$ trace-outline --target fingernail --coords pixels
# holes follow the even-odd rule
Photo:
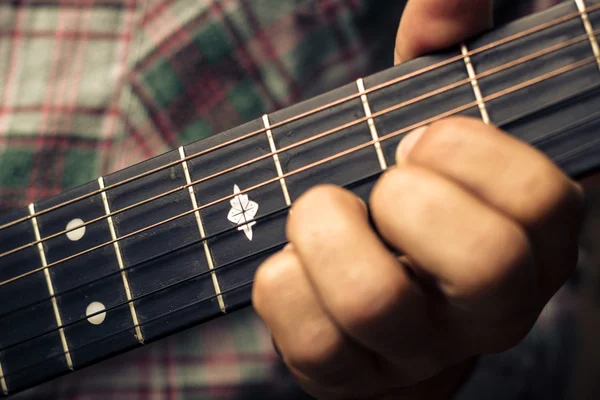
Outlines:
[[[396,152],[396,160],[397,164],[404,163],[410,153],[418,141],[429,127],[425,126],[416,129],[409,133],[404,136],[401,140]]]
[[[293,248],[293,244],[290,242],[288,242],[284,247],[283,250],[285,251],[294,249]]]

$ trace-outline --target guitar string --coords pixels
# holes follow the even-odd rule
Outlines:
[[[159,259],[168,255],[182,251],[206,241],[218,238],[225,235],[238,231],[238,226],[232,226],[202,238],[195,239],[190,242],[144,259],[127,266],[123,270],[132,270],[143,266],[148,263],[154,262]],[[70,293],[81,289],[85,287],[91,287],[99,282],[116,276],[120,276],[122,270],[119,269],[74,287],[58,292],[53,296],[45,297],[19,307],[0,314],[0,319],[6,316],[34,306],[41,303],[46,302],[53,297],[61,297]],[[274,210],[257,218],[246,221],[249,223],[258,223],[273,218],[289,209],[289,205],[287,207]],[[204,273],[209,274],[219,269],[218,267],[207,271]],[[137,298],[132,299],[133,302],[139,299]]]
[[[0,259],[10,255],[50,240],[70,232],[103,220],[164,197],[213,179],[233,171],[285,152],[297,147],[304,145],[349,128],[366,122],[370,119],[377,118],[446,92],[464,85],[470,85],[472,79],[480,80],[523,64],[527,62],[564,49],[579,43],[587,41],[589,37],[587,33],[549,47],[499,66],[486,71],[471,78],[467,78],[448,85],[371,114],[370,116],[365,116],[310,137],[291,144],[247,161],[219,171],[213,174],[148,198],[138,202],[95,218],[73,227],[65,229],[7,251],[0,253]],[[600,34],[600,29],[592,33]]]
[[[65,262],[89,253],[98,249],[134,236],[177,219],[215,205],[246,193],[308,170],[325,163],[355,152],[373,145],[377,142],[381,142],[420,127],[467,110],[478,105],[480,101],[476,100],[462,106],[391,133],[346,150],[286,173],[281,176],[277,176],[240,191],[191,209],[190,210],[163,220],[117,238],[56,261],[0,282],[0,287],[11,282],[21,279],[34,273],[48,269]],[[578,61],[550,72],[500,91],[482,99],[485,103],[503,96],[586,65],[596,60],[594,56]]]
[[[146,325],[156,322],[161,319],[186,310],[187,309],[209,301],[221,295],[227,294],[244,288],[253,284],[254,279],[249,281],[235,286],[221,292],[221,294],[214,294],[200,299],[174,310],[152,318],[144,322],[133,325],[130,327],[121,329],[110,334],[81,345],[75,346],[70,348],[71,353],[85,347],[91,346],[119,335],[128,331],[132,331],[137,327],[141,328]],[[15,371],[10,371],[2,376],[0,376],[5,378],[9,376],[15,375],[36,367],[52,359],[62,357],[67,353],[64,352],[52,353],[42,360]]]
[[[81,319],[73,321],[67,324],[63,324],[59,327],[43,333],[39,334],[33,338],[29,338],[25,340],[6,347],[0,350],[3,351],[10,348],[32,340],[38,337],[43,336],[61,328],[64,328],[92,317],[115,308],[124,306],[134,301],[138,301],[142,298],[173,287],[186,282],[211,273],[215,270],[209,270],[184,279],[181,281],[170,284],[146,294],[135,298],[123,303],[114,305],[104,310],[92,313]],[[266,218],[282,212],[287,211],[289,207],[286,206],[282,209],[276,210],[267,215],[255,220],[256,221],[260,221]],[[163,257],[175,251],[181,250],[181,248],[152,257],[150,260],[143,261],[134,266],[137,266],[158,258]],[[372,177],[380,174],[384,171],[379,171],[369,176],[357,180],[346,185],[347,186],[355,185],[362,180],[368,179]],[[227,267],[233,264],[237,264],[248,258],[244,257],[242,258],[218,267],[214,269],[217,270]],[[200,239],[182,247],[184,248],[198,243],[206,239]],[[79,286],[77,289],[92,284],[88,282],[84,285]],[[258,252],[258,254],[264,251],[268,251],[274,248],[274,247]],[[251,257],[256,257],[256,253],[247,257]],[[216,237],[223,233],[215,234]],[[472,107],[476,106],[474,103]],[[128,268],[134,267],[133,265]]]
[[[580,98],[594,94],[600,89],[600,82],[585,89],[578,93],[546,103],[537,109],[528,111],[505,120],[499,127],[506,127],[513,123],[521,120],[535,114],[576,98]],[[600,111],[590,115],[583,119],[537,137],[528,144],[535,147],[547,140],[552,139],[573,129],[583,126],[600,119]],[[123,269],[127,270],[135,268],[145,263],[150,262],[157,258],[165,256],[173,252],[180,251],[190,246],[202,242],[202,240],[210,240],[219,236],[238,230],[238,226],[232,226],[219,232],[207,236],[180,247],[172,249],[166,252],[135,263]],[[54,297],[62,296],[80,288],[84,286],[91,286],[99,281],[110,278],[113,275],[120,275],[121,271],[118,270],[91,280],[80,286],[67,289],[61,292],[57,292]],[[52,298],[48,297],[27,304],[0,315],[0,319],[6,315],[51,299]],[[259,222],[265,218],[269,218],[275,213],[281,212],[283,210],[277,210],[255,219],[249,220],[248,223]],[[579,153],[581,147],[572,150]],[[560,160],[565,158],[561,156]],[[586,149],[588,147],[582,146]]]
[[[600,87],[600,82],[577,93],[546,103],[540,107],[509,118],[504,121],[498,126],[503,129],[506,128],[511,124],[519,121],[537,113],[545,111],[551,108],[570,101],[595,94]],[[537,137],[528,144],[535,147],[545,141],[552,139],[569,131],[595,121],[600,118],[600,111],[590,115],[583,119]],[[180,251],[192,245],[200,243],[204,240],[210,240],[219,236],[238,230],[238,226],[232,226],[219,232],[204,237],[180,247],[174,248],[166,252],[135,263],[124,268],[124,270],[132,269],[174,252]],[[64,291],[55,293],[55,297],[62,296],[80,288],[84,286],[90,286],[101,280],[109,278],[113,275],[120,275],[121,271],[117,270],[87,282],[83,285],[64,290]],[[52,298],[48,297],[30,303],[0,315],[0,319],[6,315],[51,299]],[[247,223],[258,222],[282,211],[281,209],[263,215],[255,219],[248,220]],[[572,150],[578,152],[582,147]]]
[[[247,283],[240,286],[244,286],[247,285],[252,284],[252,281],[251,281]],[[31,216],[29,216],[23,220],[33,217],[35,217],[35,215]],[[4,225],[1,228],[0,226],[0,230],[3,229]],[[107,188],[103,190],[107,190],[110,188]],[[181,160],[181,162],[185,161],[186,160]],[[45,210],[45,212],[48,212],[48,210]],[[14,222],[12,224],[16,223],[18,222]],[[211,296],[214,297],[216,296]],[[105,339],[100,339],[103,340]],[[6,376],[8,375],[3,375]],[[141,325],[140,323],[139,325]]]
[[[154,317],[148,320],[120,330],[82,345],[77,346],[70,348],[70,352],[76,351],[82,348],[87,347],[110,338],[117,335],[151,323],[185,310],[189,308],[209,301],[221,295],[237,290],[241,289],[252,284],[253,280],[250,281],[207,297],[195,301],[163,314]],[[129,301],[114,305],[105,309],[90,314],[84,318],[63,325],[63,328],[82,322],[97,315],[108,312],[119,307],[126,306],[129,302],[138,301],[146,297],[152,296],[159,292],[170,289],[212,273],[212,271],[208,270],[154,290]],[[217,267],[215,270],[219,270],[232,267],[245,261],[282,248],[287,244],[287,240],[264,249]],[[64,356],[65,352],[59,352],[50,355],[39,362],[16,371],[12,371],[4,376],[13,375],[24,371],[30,369],[51,359]],[[384,171],[378,171],[353,181],[343,186],[347,188],[375,178],[382,174]],[[56,330],[57,328],[51,331],[6,347],[0,350],[0,352],[33,340],[40,336],[43,336]],[[283,208],[273,211],[270,216],[289,210],[290,206],[284,206]],[[577,150],[578,153],[595,145],[588,143],[587,145],[581,146]],[[501,127],[514,122],[513,118],[503,121],[499,126]],[[556,132],[557,136],[572,128],[572,124],[560,131]],[[154,260],[167,255],[171,252],[169,252],[153,257]],[[567,100],[572,97],[578,97],[582,93],[576,93],[563,100]],[[184,248],[202,241],[203,240],[198,240],[182,247]],[[260,219],[254,220],[258,222],[263,220],[268,216],[264,216]],[[527,117],[527,114],[523,114],[522,118]],[[547,106],[550,107],[554,106],[554,103]],[[595,86],[600,89],[600,84]],[[139,264],[141,264],[149,261],[144,261]],[[597,117],[600,117],[600,113],[598,113]],[[179,251],[179,249],[173,251]]]
[[[366,89],[363,93],[355,93],[281,121],[271,124],[270,129],[275,129],[335,106],[371,93],[403,81],[441,68],[468,57],[473,56],[555,26],[568,22],[581,16],[580,12],[574,12],[528,29],[518,33],[469,51],[432,65]],[[239,137],[169,163],[99,189],[42,210],[38,210],[34,213],[0,225],[0,231],[7,228],[82,200],[150,175],[217,150],[234,144],[267,131],[268,129],[263,127]],[[600,9],[600,4],[584,8],[586,13],[591,14]]]

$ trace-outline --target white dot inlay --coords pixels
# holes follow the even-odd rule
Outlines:
[[[86,227],[80,225],[84,225],[84,221],[78,218],[72,220],[67,224],[66,229],[67,230],[75,228],[79,226],[81,227],[77,229],[75,229],[66,233],[67,237],[72,241],[77,241],[81,239],[84,235],[86,230]]]
[[[100,302],[91,302],[86,309],[86,316],[94,314],[92,317],[88,317],[88,321],[92,324],[96,325],[100,325],[104,321],[106,316],[106,312],[99,313],[99,314],[95,314],[95,313],[105,310],[105,306]]]

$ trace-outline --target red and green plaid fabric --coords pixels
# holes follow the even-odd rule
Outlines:
[[[186,143],[209,136],[391,65],[394,39],[403,1],[393,0],[0,0],[0,213],[23,206]],[[268,331],[251,310],[245,310],[94,366],[20,394],[15,398],[28,399],[297,399],[302,398],[275,355]],[[539,1],[545,7],[556,1]]]

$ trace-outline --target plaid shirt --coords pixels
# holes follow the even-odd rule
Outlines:
[[[391,65],[394,36],[403,5],[394,0],[193,0],[0,0],[0,212],[23,206],[186,143],[206,137]],[[275,355],[267,329],[249,309],[187,331],[20,394],[16,398],[91,399],[303,399]],[[533,390],[532,370],[539,367],[539,349],[555,346],[559,335],[549,337],[543,324],[555,324],[563,314],[549,307],[535,330],[519,348],[498,357],[485,358],[463,390],[463,398],[493,398],[494,384],[514,387],[514,393]],[[561,372],[546,362],[544,371],[551,375]],[[537,6],[547,6],[556,1],[539,1]],[[520,7],[529,7],[527,2],[519,2]]]

